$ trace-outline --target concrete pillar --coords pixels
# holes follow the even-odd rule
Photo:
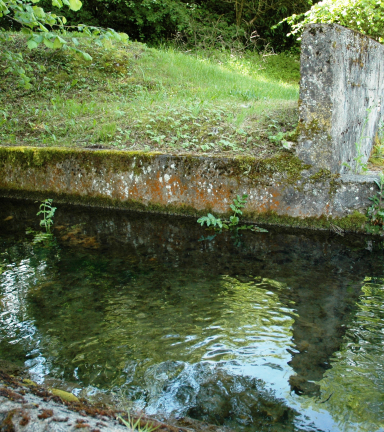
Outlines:
[[[333,173],[357,173],[361,171],[361,165],[367,162],[372,149],[374,138],[377,132],[381,114],[380,109],[384,94],[384,46],[364,35],[336,24],[310,24],[305,29],[302,39],[300,97],[299,108],[300,118],[297,154],[304,162],[312,165],[317,169],[321,168],[329,170]]]

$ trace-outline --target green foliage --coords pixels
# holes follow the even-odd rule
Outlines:
[[[381,171],[379,181],[375,180],[375,182],[379,189],[374,196],[369,198],[372,202],[372,205],[368,208],[367,213],[369,220],[369,224],[375,227],[372,231],[372,226],[367,229],[372,232],[378,231],[382,232],[384,224],[384,207],[383,203],[384,193],[384,175]]]
[[[45,199],[40,205],[40,209],[38,213],[35,215],[39,215],[42,214],[43,218],[40,222],[40,226],[45,228],[46,232],[51,235],[51,227],[53,224],[53,219],[55,212],[57,208],[52,206],[53,199]]]
[[[295,41],[291,38],[286,38],[288,25],[274,29],[270,28],[290,14],[305,12],[312,4],[310,0],[278,0],[271,2],[264,0],[132,0],[87,0],[80,11],[74,12],[70,10],[66,15],[69,25],[75,26],[82,22],[91,25],[112,28],[129,34],[131,39],[141,41],[156,46],[173,41],[188,49],[194,48],[209,49],[216,48],[236,51],[263,46],[270,44],[279,51],[289,49]],[[43,8],[57,14],[61,11],[52,4],[52,0],[41,0]]]
[[[202,226],[207,225],[207,227],[213,227],[217,231],[221,232],[223,229],[233,231],[246,230],[246,229],[250,230],[254,232],[269,232],[262,228],[256,226],[250,225],[239,225],[240,220],[240,216],[243,214],[242,210],[245,206],[247,202],[248,195],[244,194],[241,197],[237,195],[230,207],[233,212],[228,221],[223,221],[219,218],[217,218],[210,213],[206,216],[201,217],[196,221]]]
[[[349,164],[345,162],[341,165],[348,167],[350,171],[356,173],[354,174],[364,173],[368,171],[368,166],[366,162],[364,162],[365,156],[362,150],[362,140],[368,138],[364,134],[365,129],[369,119],[369,115],[373,108],[369,108],[367,111],[367,115],[365,119],[363,124],[359,141],[355,143],[355,146],[357,154],[353,159],[355,161],[354,168]]]
[[[279,23],[287,22],[291,27],[291,34],[300,36],[306,24],[313,23],[336,23],[355,30],[367,35],[380,42],[384,42],[384,3],[380,0],[324,0],[314,5],[306,12],[298,15],[294,14]]]
[[[128,421],[124,419],[120,416],[118,416],[118,418],[126,427],[130,429],[131,432],[152,432],[156,430],[160,426],[154,427],[152,423],[147,422],[143,427],[141,424],[141,417],[138,418],[135,423],[135,419],[131,417],[129,412],[127,413],[128,419]]]
[[[39,222],[41,227],[45,228],[45,232],[40,231],[40,232],[35,231],[29,227],[26,231],[26,235],[27,234],[33,235],[33,244],[45,243],[50,244],[53,238],[52,231],[51,233],[51,228],[53,224],[53,218],[57,207],[52,206],[53,199],[46,199],[39,205],[39,210],[36,215],[43,215],[43,219]]]
[[[351,165],[345,162],[342,165],[346,167],[352,172],[355,174],[364,173],[368,171],[368,166],[366,162],[362,162],[365,157],[365,156],[361,149],[361,142],[356,142],[355,145],[357,153],[357,155],[352,159],[355,161],[355,165],[352,169]]]
[[[208,213],[208,215],[200,218],[196,221],[199,223],[200,223],[202,227],[205,223],[208,227],[210,226],[217,228],[216,227],[220,229],[223,228],[223,223],[220,218],[217,218],[210,213]],[[227,227],[227,225],[224,226]]]
[[[21,32],[27,35],[27,45],[30,50],[37,48],[40,44],[44,44],[48,48],[54,50],[70,50],[80,54],[86,61],[91,61],[92,57],[85,51],[79,48],[79,42],[77,38],[69,35],[67,30],[74,30],[92,39],[92,42],[101,46],[108,46],[113,38],[115,40],[127,41],[129,37],[125,34],[120,34],[111,29],[105,29],[98,27],[93,27],[80,24],[76,26],[66,26],[67,21],[65,17],[49,12],[45,12],[43,8],[35,5],[40,0],[32,0],[32,3],[25,0],[0,0],[0,17],[6,17],[17,24],[21,28]],[[0,60],[3,64],[5,74],[11,73],[17,76],[21,87],[29,90],[32,86],[33,79],[29,75],[37,65],[43,72],[45,67],[34,62],[26,63],[22,54],[12,52],[8,50],[2,50],[0,53]],[[70,10],[77,11],[81,8],[82,4],[80,0],[52,0],[52,5],[60,9],[64,5],[68,6]],[[0,43],[3,45],[10,40],[9,34],[0,30]]]

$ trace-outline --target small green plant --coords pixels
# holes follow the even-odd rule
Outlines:
[[[248,229],[254,232],[269,232],[262,228],[256,226],[250,225],[239,225],[240,220],[240,216],[243,214],[242,210],[245,206],[247,202],[248,195],[243,194],[241,198],[238,194],[234,200],[230,207],[234,214],[230,216],[229,220],[223,221],[210,213],[206,216],[201,217],[196,221],[202,226],[207,225],[207,227],[211,227],[220,232],[224,229],[232,231],[236,231]]]
[[[350,171],[356,173],[354,174],[359,174],[360,172],[364,173],[368,171],[368,167],[366,162],[363,162],[365,156],[361,149],[362,147],[362,140],[368,137],[363,135],[365,128],[369,120],[369,115],[373,108],[368,108],[367,111],[367,115],[363,123],[361,135],[359,141],[355,143],[357,154],[353,159],[356,163],[354,169],[352,169],[351,165],[345,162],[341,165],[348,167]]]
[[[143,426],[141,426],[141,417],[137,418],[136,423],[129,413],[127,413],[128,417],[128,420],[123,419],[121,416],[117,416],[123,424],[133,432],[135,431],[140,432],[152,432],[159,428],[158,427],[158,426],[154,427],[152,423],[147,423]]]
[[[40,226],[45,228],[45,232],[39,232],[32,230],[34,229],[28,228],[26,231],[27,234],[31,234],[34,236],[33,243],[36,244],[52,240],[51,226],[53,225],[53,219],[56,208],[52,206],[53,199],[46,199],[40,204],[39,209],[40,209],[36,214],[37,216],[41,214],[43,215],[43,219],[40,222]]]
[[[354,174],[359,174],[360,172],[364,173],[368,171],[368,168],[367,163],[363,162],[363,158],[365,157],[361,150],[361,138],[360,141],[356,143],[355,142],[355,146],[357,151],[357,155],[353,159],[356,163],[356,164],[353,170],[351,166],[351,165],[345,162],[341,165],[348,167],[350,171],[356,173]]]
[[[381,171],[379,181],[375,179],[375,182],[379,188],[375,196],[368,198],[373,202],[371,206],[367,211],[367,215],[369,219],[370,225],[377,226],[381,230],[384,225],[384,209],[383,205],[384,191],[384,175]]]
[[[42,214],[43,218],[40,222],[40,226],[45,228],[47,234],[51,234],[51,227],[53,224],[53,218],[57,207],[53,207],[52,204],[53,200],[51,199],[45,199],[40,205],[40,209],[36,215],[38,216],[38,215]]]

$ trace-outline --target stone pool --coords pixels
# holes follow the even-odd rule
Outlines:
[[[34,236],[25,234],[27,227],[39,230],[38,203],[0,199],[0,358],[27,368],[32,378],[39,383],[53,383],[78,395],[100,400],[106,397],[159,418],[190,417],[239,431],[384,431],[384,253],[382,240],[352,235],[342,237],[329,233],[270,229],[268,233],[221,234],[202,240],[210,235],[192,219],[57,205],[53,240],[48,243],[34,243]]]

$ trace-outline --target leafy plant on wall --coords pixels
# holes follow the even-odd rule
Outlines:
[[[240,225],[240,218],[243,214],[242,210],[245,206],[247,202],[248,195],[244,194],[241,196],[237,195],[230,207],[233,213],[229,218],[229,220],[222,221],[221,219],[216,217],[210,213],[207,214],[207,216],[200,217],[197,221],[202,226],[206,225],[208,228],[212,228],[216,231],[229,230],[229,231],[250,230],[254,232],[268,232],[268,231],[255,225]]]

